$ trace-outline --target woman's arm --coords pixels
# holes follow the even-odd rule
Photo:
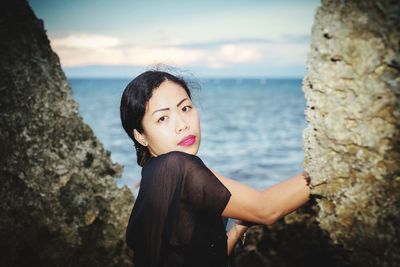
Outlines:
[[[216,176],[228,189],[231,193],[231,197],[222,214],[223,216],[262,224],[272,224],[284,216],[293,211],[307,202],[309,198],[310,190],[307,184],[306,178],[304,173],[299,174],[288,179],[262,191],[255,190],[255,189],[223,176],[213,171],[212,171]]]

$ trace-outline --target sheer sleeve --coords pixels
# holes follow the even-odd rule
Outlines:
[[[202,211],[212,213],[217,215],[221,215],[231,196],[230,192],[218,178],[208,169],[200,158],[194,155],[184,154],[185,158],[183,162],[186,166],[183,169],[185,173],[184,195],[187,201],[195,207]]]
[[[197,209],[214,214],[221,215],[229,200],[231,195],[230,191],[226,188],[222,182],[207,168],[203,162],[198,156],[182,152],[175,151],[173,152],[169,152],[166,156],[166,161],[170,168],[165,168],[171,170],[172,168],[176,172],[174,176],[176,176],[184,178],[183,189],[182,187],[184,199]]]

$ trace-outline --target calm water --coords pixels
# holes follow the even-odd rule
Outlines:
[[[302,132],[306,125],[304,114],[305,101],[301,88],[301,80],[249,79],[206,79],[200,81],[201,89],[193,91],[193,98],[200,112],[202,132],[202,141],[198,156],[211,168],[226,176],[260,189],[264,188],[302,171],[303,157]],[[90,125],[107,150],[111,151],[112,160],[124,165],[124,172],[117,185],[126,185],[135,192],[134,185],[140,178],[140,168],[136,163],[136,157],[133,147],[133,143],[124,132],[120,122],[119,113],[119,104],[122,92],[130,79],[71,79],[70,82],[73,89],[74,97],[80,106],[80,113],[86,123]]]

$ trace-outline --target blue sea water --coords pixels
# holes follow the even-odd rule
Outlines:
[[[304,111],[306,103],[302,92],[300,79],[203,79],[198,82],[201,86],[200,90],[193,90],[193,98],[201,117],[202,140],[198,155],[208,167],[215,170],[225,176],[235,179],[260,190],[303,171],[303,153],[302,133],[306,125]],[[127,185],[133,192],[137,192],[135,186],[140,179],[141,168],[137,165],[133,143],[128,137],[121,126],[119,114],[119,106],[122,93],[130,79],[70,79],[74,97],[80,107],[80,113],[84,120],[93,129],[95,134],[110,152],[113,160],[125,166],[122,177],[116,181],[119,186]]]

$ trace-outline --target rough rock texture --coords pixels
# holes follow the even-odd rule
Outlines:
[[[308,58],[308,73],[303,87],[307,102],[306,114],[308,125],[304,132],[305,150],[305,168],[313,178],[314,194],[319,195],[318,204],[319,210],[317,219],[322,230],[327,231],[333,242],[340,244],[350,251],[355,262],[365,266],[400,266],[400,2],[381,0],[357,1],[323,1],[321,8],[317,10],[312,35],[312,46]]]
[[[238,251],[237,266],[400,266],[400,1],[378,0],[354,1],[323,1],[316,13],[312,34],[312,44],[308,59],[308,73],[304,80],[303,90],[307,101],[306,117],[309,125],[304,131],[305,169],[312,177],[313,192],[316,202],[309,210],[302,210],[288,216],[276,225],[269,227],[253,227],[249,245]]]
[[[78,107],[72,98],[71,89],[61,69],[58,57],[52,52],[41,21],[36,18],[25,0],[5,0],[0,3],[0,170],[0,266],[131,266],[124,243],[124,232],[130,210],[133,204],[133,196],[128,188],[119,189],[113,178],[121,173],[121,167],[112,162],[107,152],[78,114]]]
[[[310,203],[302,207],[296,212],[289,215],[280,221],[270,226],[254,226],[249,229],[246,239],[245,246],[236,248],[236,255],[234,259],[235,267],[262,267],[266,266],[271,267],[309,267],[313,266],[318,267],[347,267],[354,266],[349,261],[350,254],[339,245],[332,244],[327,233],[323,232],[318,226],[316,219],[315,202],[310,200]]]

